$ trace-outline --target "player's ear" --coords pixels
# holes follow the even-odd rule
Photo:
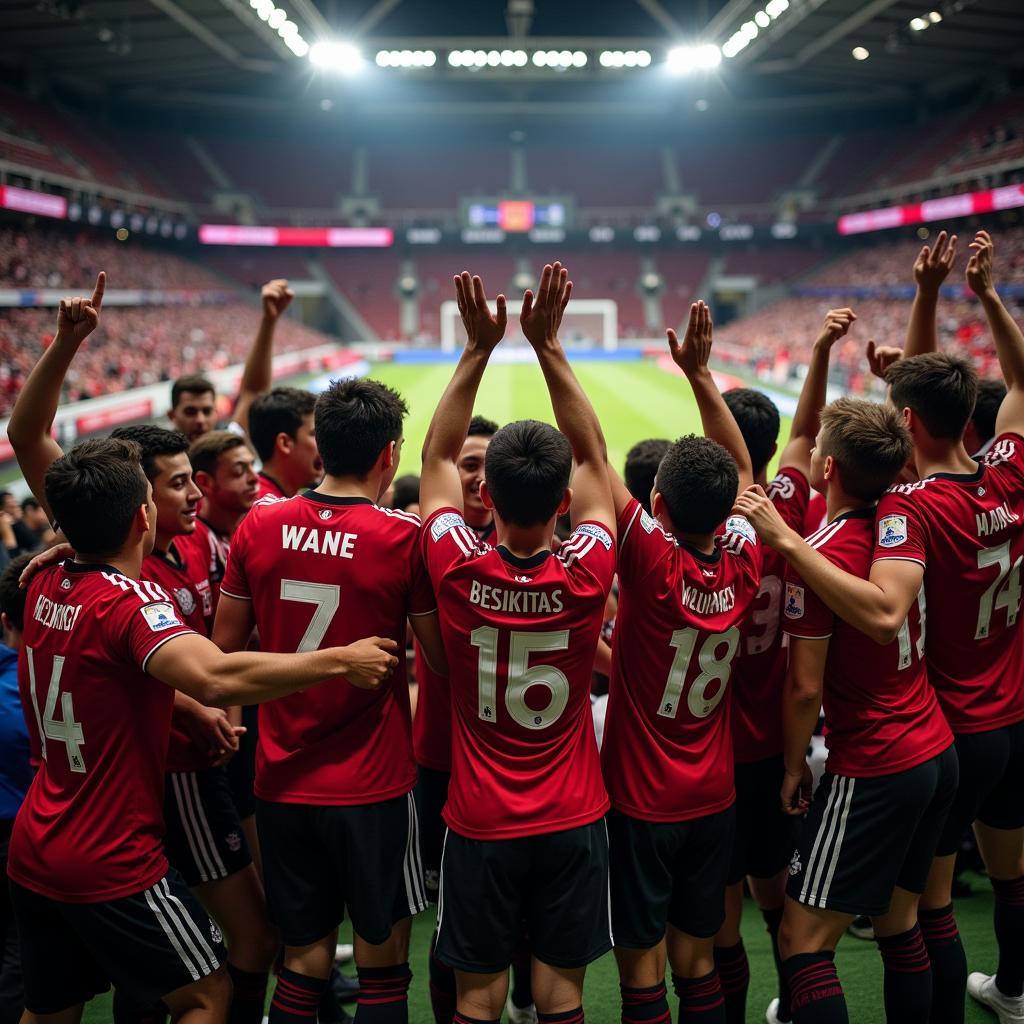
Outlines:
[[[206,471],[199,470],[193,472],[193,481],[205,495],[210,491],[214,482],[213,477]]]
[[[565,492],[558,508],[557,515],[560,516],[564,515],[570,510],[573,494],[572,488],[568,487]]]
[[[151,523],[148,504],[141,504],[137,510],[134,524],[140,534],[145,534],[150,533]]]
[[[668,522],[672,522],[668,512],[667,505],[661,493],[655,489],[652,493],[651,507],[654,518]]]
[[[823,465],[823,476],[826,481],[832,480],[835,474],[836,465],[832,455],[827,455],[824,460]]]
[[[479,497],[484,507],[493,512],[495,507],[492,499],[487,488],[486,481],[482,481],[479,488]]]
[[[294,446],[294,440],[287,432],[282,431],[275,437],[275,451],[279,451],[285,455],[289,454],[292,450]]]

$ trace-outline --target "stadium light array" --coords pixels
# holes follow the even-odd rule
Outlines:
[[[434,50],[382,50],[377,52],[375,59],[377,66],[384,68],[428,68],[434,66],[438,57]]]
[[[501,50],[453,50],[448,53],[448,63],[452,68],[517,67],[525,67],[529,61],[526,51],[509,49]]]
[[[297,24],[290,19],[285,9],[277,7],[273,0],[250,0],[250,6],[259,18],[278,34],[290,51],[298,57],[305,57],[310,54],[311,48],[309,44],[302,36]]]
[[[756,12],[751,19],[742,24],[721,47],[720,55],[731,59],[737,55],[757,37],[760,32],[770,28],[771,24],[790,7],[790,0],[770,0],[763,9]]]
[[[648,50],[606,50],[599,53],[599,62],[602,67],[611,68],[626,68],[647,67],[651,64],[652,56]]]
[[[688,74],[700,70],[713,70],[721,64],[722,58],[722,51],[716,44],[703,44],[694,46],[681,46],[673,47],[668,53],[666,63],[667,70],[674,74]]]
[[[580,68],[585,67],[588,61],[587,55],[584,51],[578,50],[573,51],[567,50],[558,51],[554,50],[539,50],[532,53],[532,63],[537,67],[547,67],[565,70],[571,67]]]
[[[309,49],[309,59],[314,66],[323,70],[342,75],[351,75],[359,73],[363,67],[363,56],[357,47],[351,43],[338,40],[320,40]]]

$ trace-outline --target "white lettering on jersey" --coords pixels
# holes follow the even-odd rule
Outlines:
[[[1004,530],[1017,521],[1020,517],[1009,508],[1008,503],[1004,503],[998,507],[976,514],[977,534],[979,538]]]
[[[354,558],[354,546],[358,535],[334,531],[321,531],[315,528],[282,524],[282,546],[284,550],[293,550],[350,559]]]
[[[735,605],[735,589],[731,585],[717,591],[704,591],[697,588],[688,586],[684,582],[682,599],[684,607],[701,616],[718,614],[732,610]]]
[[[39,595],[33,613],[33,618],[44,626],[66,632],[70,632],[76,623],[81,611],[82,605],[69,605],[56,603],[43,595]]]
[[[990,466],[996,466],[1009,461],[1014,458],[1016,451],[1016,443],[1012,440],[1008,438],[1003,438],[991,448],[984,458],[984,462]]]
[[[486,610],[529,615],[541,615],[561,612],[564,608],[561,590],[545,591],[521,590],[509,590],[484,584],[477,580],[473,580],[470,589],[470,602]]]
[[[795,484],[792,478],[784,474],[778,474],[768,487],[768,497],[773,500],[776,498],[787,501],[793,498],[795,494]]]
[[[598,525],[590,523],[583,523],[578,526],[573,533],[582,534],[595,538],[603,545],[606,550],[610,550],[613,542],[611,536],[605,529]]]

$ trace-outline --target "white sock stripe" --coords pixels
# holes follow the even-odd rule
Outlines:
[[[197,773],[189,773],[188,780],[192,787],[197,814],[204,838],[218,878],[225,878],[228,873],[218,849],[217,844],[208,820],[199,787]]]
[[[171,926],[161,907],[162,901],[157,899],[157,887],[144,891],[145,899],[169,941],[178,954],[194,980],[200,980],[201,974],[182,946],[177,935]]]
[[[805,870],[803,886],[801,892],[801,900],[806,899],[808,894],[818,855],[831,813],[837,797],[837,792],[840,781],[837,777],[833,777],[833,783],[826,800],[825,810],[811,850]]]
[[[825,909],[831,885],[839,860],[853,798],[856,779],[850,778],[847,785],[846,796],[840,817],[838,831],[835,842],[834,852],[822,888],[819,898],[819,906]]]
[[[184,833],[201,881],[207,883],[210,879],[209,866],[206,862],[205,857],[201,856],[191,812],[182,783],[182,773],[171,773],[170,777],[178,812],[178,823]]]
[[[162,889],[167,901],[167,905],[175,907],[180,916],[181,921],[184,927],[184,936],[190,943],[189,934],[193,937],[199,948],[194,947],[201,963],[205,959],[211,973],[220,966],[216,956],[189,912],[177,897],[171,891],[166,875],[158,884]]]
[[[839,779],[836,788],[837,796],[832,806],[828,825],[818,860],[815,865],[814,876],[810,882],[808,898],[810,905],[819,906],[822,882],[834,851],[834,843],[842,808],[846,799],[849,779],[844,777]]]

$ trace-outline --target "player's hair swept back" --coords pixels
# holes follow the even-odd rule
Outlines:
[[[983,442],[987,442],[995,436],[998,411],[1008,392],[1004,381],[991,379],[984,379],[979,381],[977,395],[971,419],[980,438]]]
[[[247,440],[241,435],[229,430],[216,430],[208,433],[193,442],[189,450],[189,457],[194,473],[204,472],[212,476],[216,472],[218,461],[223,454],[239,447],[249,447]]]
[[[481,415],[473,415],[471,419],[467,433],[467,437],[472,437],[477,436],[490,438],[498,431],[499,425],[495,422]]]
[[[780,413],[774,402],[761,392],[750,388],[733,388],[724,392],[723,397],[739,427],[750,456],[754,477],[759,476],[765,469],[775,450],[780,430]]]
[[[44,483],[46,497],[56,523],[79,555],[95,556],[113,556],[122,549],[130,532],[132,522],[140,507],[147,503],[147,481],[142,471],[140,447],[132,441],[107,438],[84,441],[51,464],[46,472]]]
[[[890,397],[897,409],[910,408],[920,420],[930,435],[935,438],[954,441],[961,439],[974,409],[978,390],[978,378],[976,372],[967,360],[947,353],[928,353],[896,361],[887,371],[886,378],[891,390]]]
[[[398,392],[377,381],[363,378],[335,381],[318,398],[315,407],[315,436],[326,475],[366,477],[387,445],[401,439],[404,419],[408,412],[407,404]]]
[[[667,439],[652,439],[638,441],[627,453],[624,468],[624,484],[631,495],[638,500],[647,512],[651,512],[650,503],[658,468],[665,455],[671,447],[672,442]]]
[[[34,556],[33,553],[24,553],[10,561],[0,576],[0,613],[6,614],[11,626],[18,630],[23,630],[27,593],[27,588],[20,587],[19,580],[22,572]]]
[[[309,391],[291,387],[276,387],[258,396],[251,405],[249,415],[249,436],[256,453],[264,463],[273,457],[277,436],[283,432],[294,440],[306,416],[313,415],[317,397]]]
[[[849,496],[865,502],[874,502],[894,483],[910,456],[913,448],[912,438],[899,412],[891,405],[844,397],[826,406],[821,412],[822,442],[820,456],[832,456],[837,465],[843,489]]]
[[[186,436],[180,432],[153,425],[144,424],[133,426],[119,427],[112,431],[110,437],[136,443],[141,451],[141,462],[144,473],[151,483],[158,475],[156,459],[161,456],[170,456],[188,452],[189,442]]]
[[[212,382],[206,377],[200,374],[190,374],[178,378],[172,383],[171,394],[171,405],[172,409],[177,407],[183,395],[187,393],[194,394],[203,394],[210,392],[216,395],[216,389]]]
[[[493,435],[487,449],[484,466],[487,490],[497,512],[504,521],[525,528],[545,523],[554,516],[569,484],[572,467],[572,448],[566,436],[551,425],[536,420],[522,420],[505,425]]]
[[[705,534],[714,532],[727,518],[735,502],[739,481],[737,465],[731,454],[721,445],[710,439],[687,434],[674,442],[662,460],[658,470],[656,488],[664,500],[675,532]]]

